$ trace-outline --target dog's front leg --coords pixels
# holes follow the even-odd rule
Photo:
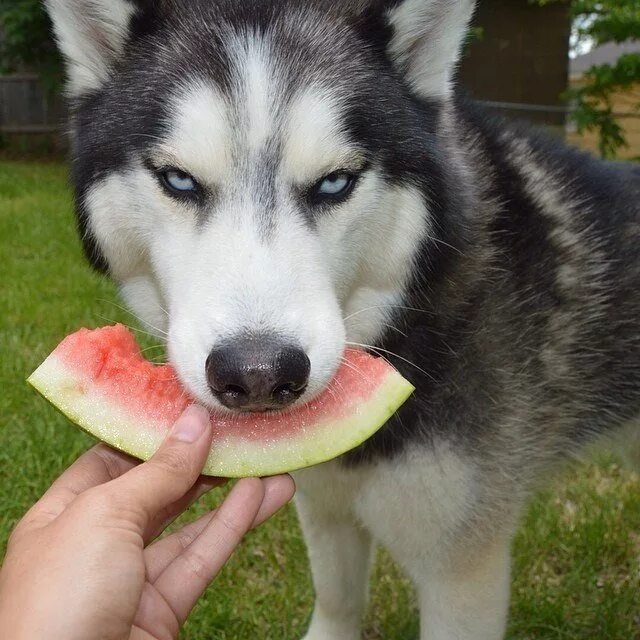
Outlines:
[[[441,565],[436,571],[413,576],[417,586],[421,619],[421,640],[502,640],[505,634],[509,600],[509,557],[510,545],[508,539],[487,546],[466,557],[460,557],[456,567]]]
[[[371,539],[368,533],[343,514],[331,513],[305,493],[299,493],[296,502],[308,549],[316,595],[316,602],[309,630],[304,640],[359,640],[361,632],[362,618],[366,604],[371,547]]]

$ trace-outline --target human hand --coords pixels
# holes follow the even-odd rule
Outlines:
[[[101,444],[88,452],[60,477],[17,526],[10,539],[0,578],[0,637],[21,640],[44,638],[51,640],[174,640],[194,605],[249,530],[265,521],[291,499],[295,489],[291,477],[241,480],[218,509],[168,537],[148,544],[200,496],[225,481],[200,477],[213,438],[206,411],[192,406],[178,421],[164,444],[150,461],[141,465]]]

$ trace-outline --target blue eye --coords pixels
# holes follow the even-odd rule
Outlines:
[[[341,194],[349,187],[351,180],[351,176],[344,174],[332,174],[323,180],[319,188],[319,193],[333,196]]]
[[[194,178],[192,178],[189,174],[177,169],[165,169],[159,174],[165,187],[170,191],[178,195],[184,195],[195,194],[198,190],[198,186]]]
[[[335,203],[343,201],[350,195],[357,180],[357,176],[348,172],[340,171],[331,174],[322,179],[313,187],[310,193],[310,197],[313,204]]]

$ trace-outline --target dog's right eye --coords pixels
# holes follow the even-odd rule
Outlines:
[[[199,186],[195,179],[187,173],[177,169],[169,168],[158,171],[158,176],[165,189],[171,195],[179,197],[191,197],[197,195],[199,191]]]
[[[317,182],[310,190],[308,194],[308,197],[312,205],[324,205],[341,203],[347,199],[352,192],[358,180],[358,175],[345,171],[337,171],[326,176]]]

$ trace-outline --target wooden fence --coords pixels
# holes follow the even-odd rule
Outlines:
[[[61,99],[50,96],[40,83],[37,76],[33,74],[19,74],[0,77],[0,133],[9,134],[58,134],[64,129],[65,109]]]
[[[22,138],[28,140],[23,144],[27,148],[36,144],[35,139],[45,138],[54,149],[62,150],[66,148],[65,124],[66,120],[66,110],[62,98],[50,96],[42,86],[37,75],[24,73],[10,76],[0,76],[0,135],[4,134],[8,138]],[[566,132],[562,124],[568,114],[567,107],[559,103],[543,104],[532,104],[533,100],[523,103],[512,101],[498,101],[484,99],[486,105],[503,113],[539,123],[555,124],[560,135],[568,134],[568,139],[572,144],[593,151],[597,151],[597,140],[595,134],[577,135],[570,126]],[[640,117],[635,109],[640,99],[640,86],[634,90],[616,97],[615,104],[629,142],[629,148],[621,150],[621,158],[640,158]]]

